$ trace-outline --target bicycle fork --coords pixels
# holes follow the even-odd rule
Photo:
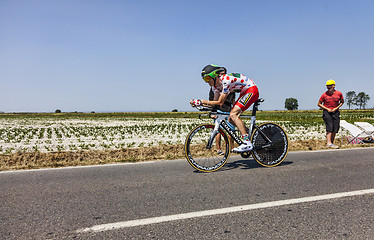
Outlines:
[[[221,123],[224,119],[224,117],[223,116],[219,116],[216,120],[215,123],[215,127],[213,131],[211,133],[209,137],[208,142],[206,147],[207,149],[211,149],[213,144],[213,142],[216,136],[219,132],[219,127]]]

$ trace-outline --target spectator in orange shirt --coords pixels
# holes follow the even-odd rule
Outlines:
[[[326,127],[327,147],[334,148],[340,148],[334,144],[336,134],[339,130],[340,126],[340,113],[339,108],[343,105],[344,101],[343,94],[339,91],[335,89],[335,80],[329,80],[326,82],[327,92],[323,93],[318,102],[318,106],[323,109],[323,119],[325,123]]]

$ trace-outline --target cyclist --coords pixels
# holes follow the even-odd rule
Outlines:
[[[211,64],[204,67],[201,74],[203,80],[211,86],[214,92],[214,99],[213,101],[194,99],[190,101],[191,106],[195,107],[200,106],[214,107],[215,106],[222,106],[230,92],[240,92],[240,95],[230,113],[229,121],[237,126],[242,136],[242,140],[243,144],[232,150],[235,152],[243,152],[250,151],[254,148],[251,142],[250,142],[246,127],[240,117],[240,115],[252,105],[259,97],[259,91],[253,80],[240,73],[234,73],[226,74],[226,68]]]

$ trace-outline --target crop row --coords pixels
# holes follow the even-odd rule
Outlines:
[[[14,119],[0,120],[0,154],[5,154],[17,152],[32,151],[50,152],[59,151],[94,150],[116,149],[152,146],[162,144],[172,144],[183,143],[188,133],[193,127],[207,121],[202,121],[198,119],[180,118],[158,118],[154,119],[146,118],[135,118],[120,120],[116,119],[86,120],[26,119]],[[290,122],[279,122],[285,128],[290,140],[303,139],[320,139],[324,137],[324,125],[320,123]]]

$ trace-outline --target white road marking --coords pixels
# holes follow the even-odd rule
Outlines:
[[[80,233],[89,232],[99,232],[119,229],[152,224],[173,221],[203,217],[208,216],[224,214],[245,211],[266,208],[288,205],[302,203],[312,202],[346,197],[363,195],[368,194],[374,194],[374,189],[366,189],[362,190],[323,195],[292,199],[275,201],[240,206],[217,209],[208,210],[196,212],[192,212],[172,215],[149,218],[133,220],[99,225],[97,225],[87,228],[76,230]]]

